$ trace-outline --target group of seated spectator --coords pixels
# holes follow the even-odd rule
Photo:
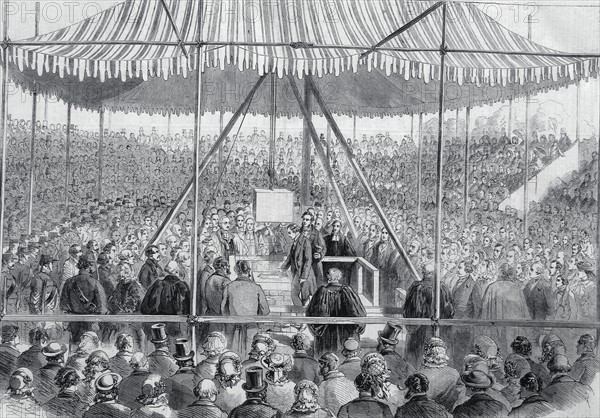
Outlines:
[[[583,414],[594,413],[593,386],[597,388],[600,365],[596,356],[597,341],[593,335],[584,334],[566,343],[555,333],[548,334],[537,344],[518,334],[512,342],[508,351],[501,350],[490,337],[480,335],[461,343],[465,356],[451,358],[449,342],[437,337],[430,337],[423,344],[423,357],[416,363],[407,362],[398,346],[402,326],[389,322],[378,331],[377,346],[368,348],[356,337],[347,337],[341,350],[314,357],[310,337],[299,331],[285,344],[273,333],[261,331],[253,335],[248,352],[234,352],[224,332],[212,331],[205,336],[198,353],[194,352],[186,338],[173,338],[163,323],[150,325],[152,349],[139,351],[132,335],[120,332],[113,346],[103,342],[93,330],[81,335],[72,350],[40,323],[28,330],[29,346],[24,350],[19,342],[20,327],[10,324],[3,324],[0,348],[0,385],[8,390],[0,400],[0,409],[10,417],[103,417],[234,417],[332,417],[351,418],[418,417],[427,418],[452,417],[542,417],[576,410]],[[568,344],[576,345],[576,355],[570,358],[566,353]],[[534,359],[534,351],[542,356]]]

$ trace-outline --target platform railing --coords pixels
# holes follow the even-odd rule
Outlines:
[[[379,270],[365,259],[361,257],[335,257],[327,256],[322,259],[322,263],[345,263],[352,264],[354,273],[350,278],[350,284],[358,294],[368,301],[371,307],[378,307],[380,304],[380,277]],[[230,266],[234,266],[236,261],[243,260],[251,262],[276,262],[283,263],[287,257],[281,255],[273,256],[274,255],[262,256],[252,256],[230,255],[229,260]]]

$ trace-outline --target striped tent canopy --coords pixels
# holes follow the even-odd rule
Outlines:
[[[179,39],[160,0],[128,0],[78,23],[50,33],[11,43],[7,49],[12,79],[24,88],[51,95],[89,109],[105,108],[129,112],[164,113],[189,113],[194,111],[195,46],[199,39],[204,45],[205,96],[202,111],[229,111],[236,108],[259,74],[273,72],[283,79],[279,84],[278,115],[296,116],[299,112],[284,76],[290,74],[299,78],[308,73],[316,75],[323,90],[332,89],[327,101],[335,113],[363,116],[380,116],[435,111],[441,76],[446,81],[447,109],[486,104],[569,85],[580,79],[597,76],[599,61],[598,56],[569,56],[525,39],[500,25],[472,4],[449,1],[447,11],[446,70],[440,74],[441,7],[363,59],[359,57],[379,41],[428,9],[435,2],[396,0],[293,0],[283,2],[267,0],[165,0],[179,34]],[[265,94],[255,99],[252,109],[254,113],[268,114],[271,108],[264,86]],[[202,3],[202,36],[197,37],[198,13]],[[181,48],[189,52],[187,58]]]

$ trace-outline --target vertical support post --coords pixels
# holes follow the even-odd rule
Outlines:
[[[35,170],[35,143],[36,135],[37,113],[37,109],[38,93],[36,88],[34,87],[32,94],[32,116],[31,121],[32,125],[31,129],[30,146],[29,182],[28,210],[27,229],[27,233],[31,234],[32,229],[33,209],[34,182]],[[35,2],[35,36],[39,36],[40,6],[40,2]]]
[[[4,42],[2,45],[4,58],[2,66],[0,117],[0,132],[2,144],[0,188],[0,248],[3,248],[4,233],[5,203],[6,164],[7,132],[7,118],[8,96],[7,92],[8,82],[8,25],[9,21],[7,11],[7,2],[2,0],[0,13],[2,13],[3,33],[3,38]],[[2,316],[6,315],[7,302],[6,293],[7,285],[5,276],[4,278],[0,268],[0,280],[2,283],[2,288],[3,292],[1,297],[3,298],[2,312]]]
[[[581,140],[580,135],[581,130],[580,129],[581,125],[580,108],[580,98],[581,94],[580,90],[581,80],[579,79],[577,83],[577,88],[576,93],[577,91],[576,100],[576,132],[575,137],[577,142]]]
[[[68,207],[69,201],[69,192],[70,170],[70,158],[71,136],[71,126],[72,108],[72,104],[70,101],[67,105],[67,121],[66,144],[66,160],[65,191],[65,209],[69,208]]]
[[[353,141],[356,141],[357,139],[357,117],[355,113],[353,116]]]
[[[102,199],[102,184],[103,180],[104,152],[104,120],[105,112],[104,108],[101,108],[99,114],[99,148],[98,152],[99,156],[98,178],[97,193],[97,197],[100,202]]]
[[[360,296],[364,293],[364,270],[363,266],[359,263],[356,263],[357,269],[357,292]]]
[[[219,147],[219,152],[218,157],[219,167],[221,167],[223,162],[223,145],[222,143]],[[223,130],[223,121],[224,113],[222,110],[219,115],[219,132],[220,134]]]
[[[530,161],[529,152],[529,128],[530,96],[528,92],[525,97],[525,102],[526,107],[525,114],[525,130],[524,134],[525,162],[524,185],[523,220],[524,236],[528,237],[528,194],[529,172],[529,165]],[[532,40],[532,23],[531,14],[529,14],[527,18],[528,26],[528,40]]]
[[[380,275],[379,270],[377,270],[372,272],[373,276],[373,306],[379,306],[381,305],[380,300]]]
[[[596,277],[600,277],[598,274],[600,274],[600,175],[597,182],[597,193],[596,197],[597,203],[597,208],[596,231],[597,238],[596,243]],[[600,286],[596,286],[596,321],[600,322]],[[598,83],[599,88],[598,95],[598,122],[600,127],[600,83]],[[600,329],[597,329],[597,341],[600,337]],[[600,137],[598,143],[598,149],[600,153]]]
[[[307,114],[303,120],[303,133],[302,164],[301,204],[305,207],[310,205],[310,184],[311,178],[310,174],[311,156],[311,144],[309,123],[312,123],[312,97],[306,77],[304,87],[304,105],[307,110]]]
[[[513,122],[513,98],[509,99],[509,113],[508,118],[507,135],[510,143],[511,140],[512,142]]]
[[[422,174],[422,164],[423,142],[422,126],[423,124],[423,115],[422,111],[419,115],[419,124],[418,128],[419,132],[419,138],[417,152],[418,152],[417,165],[417,217],[421,217],[421,188],[422,182],[421,178]]]
[[[276,126],[277,118],[277,75],[274,71],[271,75],[271,92],[270,127],[269,161],[269,167],[271,171],[270,178],[270,188],[273,189],[276,177],[276,162],[275,164],[276,156],[276,139],[277,131],[276,133],[277,125]]]
[[[456,110],[456,114],[455,133],[455,137],[458,138],[459,136],[459,115],[460,109],[457,108]]]
[[[463,226],[466,227],[468,220],[469,208],[468,210],[469,198],[469,162],[470,158],[469,153],[470,119],[470,107],[466,107],[465,124],[466,122],[465,135],[465,147],[464,184],[464,215]]]
[[[445,79],[446,37],[446,23],[447,3],[442,4],[442,37],[440,47],[440,69],[438,123],[437,177],[436,182],[437,196],[436,205],[436,232],[435,243],[436,247],[435,256],[435,274],[433,306],[433,314],[434,324],[440,319],[441,313],[441,269],[442,265],[441,258],[441,252],[443,205],[443,184],[442,180],[443,170],[443,144],[444,122],[445,99],[444,84]],[[439,337],[439,326],[434,325],[434,336]]]
[[[32,123],[31,129],[30,144],[29,178],[28,197],[28,208],[27,229],[27,233],[31,234],[32,229],[33,207],[34,184],[35,170],[35,158],[36,154],[35,149],[36,129],[37,119],[37,105],[38,95],[35,89],[32,94],[32,115],[31,119]]]
[[[167,134],[169,135],[171,134],[172,118],[172,113],[169,111],[167,115]]]
[[[411,116],[411,130],[410,137],[413,142],[414,140],[414,113],[412,113]]]
[[[196,48],[196,65],[197,75],[195,97],[194,140],[194,160],[193,197],[194,207],[192,220],[193,230],[191,238],[191,299],[190,314],[194,316],[198,314],[198,306],[197,302],[198,296],[199,247],[198,236],[199,232],[198,227],[200,198],[199,193],[199,177],[201,173],[200,160],[201,119],[203,88],[204,50],[201,42],[202,32],[203,0],[199,1],[198,20],[198,29],[197,38],[198,44]],[[195,354],[197,353],[196,344],[196,326],[192,324],[189,328],[191,344]],[[222,142],[220,136],[217,142]]]
[[[327,125],[326,136],[326,148],[327,160],[330,165],[331,165],[331,128],[328,123]],[[329,208],[331,205],[331,201],[329,193],[329,184],[327,181],[325,184],[326,207]]]
[[[107,128],[109,133],[112,127],[112,111],[110,110],[108,111],[107,124]]]

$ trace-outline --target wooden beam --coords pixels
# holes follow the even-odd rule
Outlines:
[[[404,325],[432,325],[431,318],[405,318],[388,314],[379,316],[355,317],[312,317],[298,316],[302,313],[292,309],[293,315],[245,316],[199,316],[195,317],[172,315],[68,315],[45,315],[44,320],[48,322],[87,322],[140,323],[187,323],[191,321],[198,323],[234,324],[247,323],[269,323],[284,324],[289,323],[326,324],[384,324],[390,321]],[[440,326],[482,326],[532,328],[587,329],[600,329],[600,322],[571,321],[521,320],[499,320],[457,319],[439,319]],[[21,314],[7,314],[1,319],[5,323],[32,322],[39,322],[39,315]],[[277,309],[280,307],[273,307],[273,311],[286,313],[289,309]],[[384,312],[393,312],[399,310],[396,308],[383,308]]]
[[[301,205],[303,206],[302,210],[311,205],[310,199],[311,167],[311,154],[310,125],[312,122],[312,99],[307,82],[305,77],[304,100],[304,106],[307,112],[303,114],[303,125],[302,148],[301,196]]]
[[[0,119],[0,134],[2,143],[1,152],[0,185],[0,248],[3,248],[4,236],[5,202],[6,168],[7,141],[8,91],[8,59],[4,59],[2,63],[1,88]],[[3,33],[3,38],[4,42],[0,46],[3,50],[3,56],[7,58],[8,50],[8,28],[9,20],[5,2],[2,2],[2,7],[0,11],[2,15]],[[2,312],[3,317],[6,313],[7,305],[6,293],[7,285],[7,278],[3,275],[4,269],[0,269],[0,281],[2,284],[2,296],[3,299]]]
[[[270,120],[270,129],[269,152],[269,178],[270,189],[273,190],[276,178],[277,178],[276,165],[276,160],[277,118],[277,75],[274,71],[271,75],[271,88],[270,93],[271,97]]]
[[[291,89],[297,100],[299,106],[307,125],[308,134],[312,139],[315,149],[328,176],[333,189],[344,214],[353,237],[358,237],[358,233],[355,228],[351,217],[342,194],[335,179],[333,170],[330,165],[322,145],[318,134],[310,117],[309,110],[302,102],[302,98],[294,78],[291,74],[288,78]],[[305,90],[305,94],[310,95],[311,91],[309,82],[304,85],[309,87]]]
[[[30,141],[30,154],[29,169],[28,208],[27,229],[27,233],[31,235],[32,229],[33,207],[34,186],[35,187],[34,181],[36,165],[35,160],[36,155],[35,151],[36,143],[37,106],[38,98],[38,91],[34,88],[32,95],[32,115],[31,119],[32,123]],[[35,19],[34,36],[39,36],[40,9],[40,2],[35,2]]]
[[[99,158],[98,165],[99,163],[98,172],[97,197],[99,201],[102,201],[102,196],[103,190],[102,186],[103,180],[104,151],[104,118],[105,112],[104,108],[101,108],[99,114],[99,147],[98,152]]]
[[[69,202],[69,190],[70,172],[71,168],[70,163],[71,134],[72,103],[70,101],[67,105],[67,121],[66,144],[66,155],[65,168],[66,172],[65,177],[65,210],[69,209],[68,208]]]
[[[391,239],[402,257],[415,277],[416,280],[420,280],[420,276],[411,261],[403,247],[393,225],[392,226],[372,190],[370,185],[358,163],[352,151],[340,129],[323,99],[319,91],[312,81],[311,77],[307,75],[307,79],[310,83],[313,94],[339,143],[346,154],[349,161],[359,180],[367,193],[369,199],[373,205],[376,212],[380,218],[384,226],[388,231]]]
[[[442,242],[442,223],[444,206],[443,205],[443,145],[445,101],[445,94],[444,90],[445,78],[445,61],[446,55],[445,51],[446,43],[446,24],[447,4],[444,3],[442,9],[442,35],[440,49],[440,72],[438,122],[437,173],[436,184],[436,205],[435,248],[435,273],[433,303],[433,317],[436,321],[440,319],[441,313],[441,278],[442,262],[441,258]],[[435,337],[439,337],[439,327],[435,325],[434,330]]]
[[[467,107],[465,117],[466,126],[465,133],[465,147],[464,170],[464,203],[463,201],[464,213],[463,225],[465,228],[468,222],[469,208],[469,168],[470,158],[469,151],[470,119],[470,107]]]
[[[261,86],[267,75],[265,74],[260,77],[243,102],[232,116],[230,120],[215,143],[213,145],[202,161],[199,170],[200,175],[203,173],[211,159],[215,155],[219,148],[219,147],[233,128],[238,119],[247,108],[257,90]],[[192,177],[182,192],[174,206],[172,206],[170,210],[148,245],[155,244],[159,241],[167,227],[180,209],[189,193],[191,192],[195,178]]]
[[[422,164],[423,142],[423,135],[422,131],[423,123],[423,114],[422,111],[419,115],[419,128],[418,126],[419,134],[418,148],[417,150],[418,154],[417,161],[417,192],[416,190],[417,198],[417,207],[416,209],[417,217],[421,217],[421,211],[422,189],[422,178],[421,180],[422,172]]]
[[[390,34],[380,41],[375,44],[370,50],[363,53],[358,59],[363,59],[371,53],[376,52],[378,48],[401,34],[409,29],[423,19],[439,8],[445,2],[441,1],[434,4],[427,9],[422,13],[405,24],[395,31]]]

